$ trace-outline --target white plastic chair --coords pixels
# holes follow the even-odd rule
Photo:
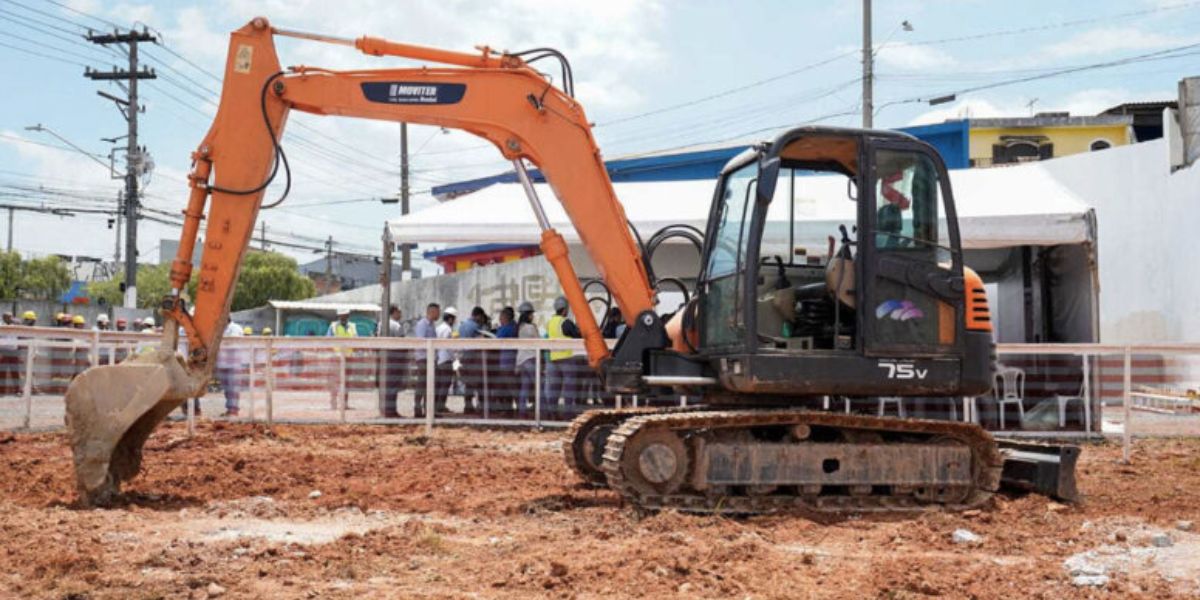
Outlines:
[[[1090,377],[1089,368],[1089,356],[1083,356],[1083,369],[1082,380],[1078,394],[1074,395],[1056,395],[1057,406],[1058,410],[1058,423],[1060,428],[1064,428],[1066,423],[1066,409],[1070,401],[1078,401],[1082,406],[1084,411],[1085,431],[1090,433],[1092,425],[1091,420],[1089,384]]]
[[[1023,370],[1013,367],[1002,367],[997,373],[995,377],[999,384],[993,386],[993,396],[998,404],[999,410],[1000,430],[1005,429],[1006,422],[1005,415],[1005,408],[1007,404],[1016,404],[1019,413],[1020,423],[1024,422],[1023,400],[1025,388],[1025,374]]]
[[[896,405],[898,415],[902,418],[906,417],[906,413],[903,402],[903,398],[898,396],[884,397],[878,397],[878,415],[882,417],[885,413],[886,402],[894,402]]]

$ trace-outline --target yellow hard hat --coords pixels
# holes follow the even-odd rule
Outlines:
[[[85,318],[81,315],[76,315],[71,318],[72,323],[77,324],[85,324],[86,322]]]
[[[264,327],[262,330],[262,335],[267,336],[269,336],[273,334],[273,330],[269,327]]]
[[[252,335],[253,331],[252,327],[248,326],[247,326],[243,328],[243,334],[246,335]]]
[[[23,313],[22,318],[25,320],[36,320],[37,318],[36,313],[30,310],[28,310]]]

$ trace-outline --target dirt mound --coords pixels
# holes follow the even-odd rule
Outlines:
[[[556,434],[442,428],[426,439],[418,429],[368,426],[263,428],[245,425],[204,425],[193,439],[178,425],[167,425],[147,444],[144,471],[129,487],[118,509],[82,510],[75,506],[66,437],[58,434],[17,435],[0,450],[0,552],[6,567],[0,574],[0,597],[91,598],[157,597],[304,598],[751,597],[755,598],[834,597],[1184,597],[1198,590],[1197,534],[1176,529],[1178,521],[1200,521],[1195,495],[1200,486],[1200,442],[1154,439],[1138,443],[1134,466],[1119,465],[1117,446],[1086,447],[1078,477],[1087,499],[1081,506],[1065,506],[1036,496],[999,498],[987,509],[965,513],[833,518],[780,515],[735,519],[668,512],[645,515],[625,506],[610,492],[579,487],[561,463]],[[972,544],[955,543],[951,535],[963,528],[979,538]],[[1173,545],[1158,547],[1152,536],[1166,532]],[[1076,579],[1100,569],[1104,582]]]

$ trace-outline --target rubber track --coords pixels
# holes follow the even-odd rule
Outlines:
[[[643,509],[674,509],[690,512],[722,514],[751,514],[793,509],[838,513],[847,512],[910,512],[934,509],[965,510],[981,505],[999,488],[1003,459],[991,435],[977,425],[952,422],[849,415],[801,410],[739,410],[639,416],[626,420],[609,437],[605,449],[603,468],[610,488],[619,493],[629,502]],[[924,502],[908,496],[819,496],[807,497],[789,494],[724,496],[714,497],[695,491],[667,496],[642,494],[626,480],[620,468],[626,443],[641,433],[657,427],[680,431],[686,444],[689,431],[800,424],[869,431],[924,434],[932,436],[949,436],[966,442],[971,448],[976,485],[965,501],[957,504],[941,504]],[[695,465],[697,460],[690,460],[688,465]]]
[[[599,487],[607,486],[607,479],[603,471],[593,471],[583,460],[584,445],[586,436],[595,427],[610,423],[617,423],[632,417],[659,414],[669,414],[701,410],[703,406],[691,407],[635,407],[616,409],[602,409],[588,411],[575,418],[566,431],[562,446],[565,461],[568,467],[585,483]]]

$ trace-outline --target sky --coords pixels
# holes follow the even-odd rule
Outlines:
[[[857,0],[750,1],[616,0],[595,1],[469,0],[207,0],[0,0],[0,70],[6,83],[0,127],[0,204],[37,205],[45,199],[89,209],[112,207],[121,185],[104,167],[112,145],[102,139],[125,134],[123,116],[96,91],[122,95],[116,85],[84,78],[84,66],[106,70],[127,60],[116,48],[104,49],[81,38],[87,28],[149,27],[161,44],[142,46],[143,60],[159,77],[142,83],[141,139],[154,160],[144,202],[156,217],[178,214],[186,201],[190,154],[208,129],[224,69],[228,32],[263,14],[276,26],[346,37],[366,35],[467,51],[480,44],[512,51],[547,46],[561,50],[572,62],[576,87],[606,158],[712,143],[763,138],[804,122],[858,127],[861,122],[861,2]],[[876,127],[897,127],[964,117],[1019,116],[1047,110],[1089,115],[1122,102],[1174,99],[1179,78],[1199,73],[1200,37],[1200,1],[1172,0],[1078,1],[888,0],[874,4]],[[305,262],[316,259],[323,239],[333,236],[336,251],[377,254],[384,221],[399,215],[398,205],[378,202],[399,192],[399,125],[292,113],[283,142],[293,170],[292,191],[285,205],[260,214],[268,238],[314,249],[276,247]],[[414,126],[409,131],[415,211],[436,202],[428,193],[432,186],[505,171],[507,164],[494,149],[466,133]],[[63,254],[112,258],[116,239],[105,214],[62,216],[17,211],[12,246],[28,255]],[[347,47],[278,38],[281,62],[341,69],[382,68],[413,65],[401,59],[364,56]],[[178,228],[143,220],[139,234],[142,262],[156,261],[161,240],[177,238]],[[1062,70],[1133,58],[1137,61],[1057,75]],[[25,129],[38,123],[92,155],[73,150],[50,133]],[[928,99],[956,92],[956,101],[930,107]],[[279,196],[278,183],[268,190],[267,201]]]

